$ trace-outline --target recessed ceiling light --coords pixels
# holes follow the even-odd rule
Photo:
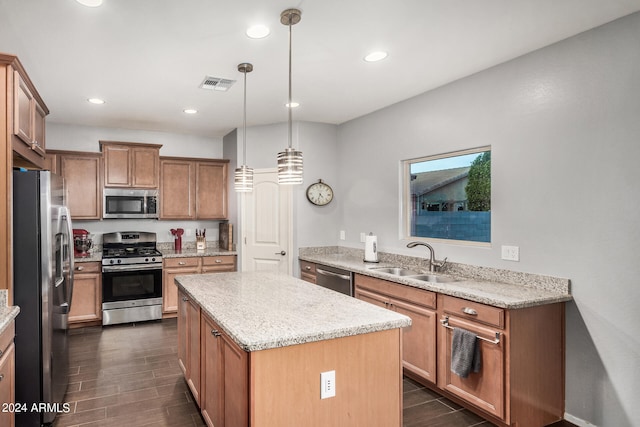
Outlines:
[[[255,25],[251,27],[250,27],[246,30],[246,34],[249,38],[258,39],[266,37],[270,34],[270,29],[264,25]]]
[[[106,102],[102,99],[98,98],[90,98],[86,100],[88,101],[88,102],[93,104],[100,105],[105,103]]]
[[[195,114],[199,111],[195,109],[184,109],[183,112],[187,114]]]
[[[97,7],[103,4],[103,0],[75,0],[79,3],[85,6],[90,7]]]
[[[376,51],[370,53],[363,58],[367,62],[374,62],[379,61],[386,58],[388,56],[387,52],[381,51]]]
[[[300,104],[297,102],[291,102],[290,104],[288,103],[285,104],[286,107],[294,108],[299,107]]]

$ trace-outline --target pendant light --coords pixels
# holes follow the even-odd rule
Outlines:
[[[303,180],[303,163],[302,152],[292,148],[292,71],[291,63],[292,53],[292,26],[301,21],[301,11],[297,9],[287,9],[281,13],[281,23],[289,27],[289,84],[288,109],[288,147],[283,151],[278,153],[277,159],[278,167],[278,184],[302,184]]]
[[[253,65],[249,63],[242,63],[238,65],[238,70],[244,74],[244,99],[243,103],[244,107],[243,114],[243,158],[242,156],[243,163],[241,167],[235,169],[235,192],[251,192],[253,189],[253,168],[246,166],[246,74],[253,70]]]

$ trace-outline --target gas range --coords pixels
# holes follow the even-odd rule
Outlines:
[[[116,267],[120,270],[127,268],[133,269],[134,268],[161,268],[162,262],[162,253],[156,249],[156,234],[148,232],[116,232],[103,234],[103,252],[102,261],[103,271],[112,267]]]
[[[162,319],[162,255],[156,248],[156,234],[147,232],[117,232],[103,234],[102,281],[102,324],[106,325]]]

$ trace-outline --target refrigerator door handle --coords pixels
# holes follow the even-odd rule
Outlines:
[[[68,265],[68,269],[63,269],[63,282],[67,282],[64,290],[65,304],[70,308],[73,292],[74,271],[73,244],[72,237],[73,235],[71,218],[69,209],[65,206],[60,206],[60,219],[67,225],[61,231],[63,234],[63,242],[64,248],[61,252],[63,257],[64,257],[62,265],[64,266]],[[67,280],[64,280],[66,276]]]

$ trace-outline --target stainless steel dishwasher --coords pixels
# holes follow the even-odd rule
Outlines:
[[[350,271],[328,266],[317,264],[316,267],[316,284],[323,287],[351,296],[353,296],[352,274]]]

